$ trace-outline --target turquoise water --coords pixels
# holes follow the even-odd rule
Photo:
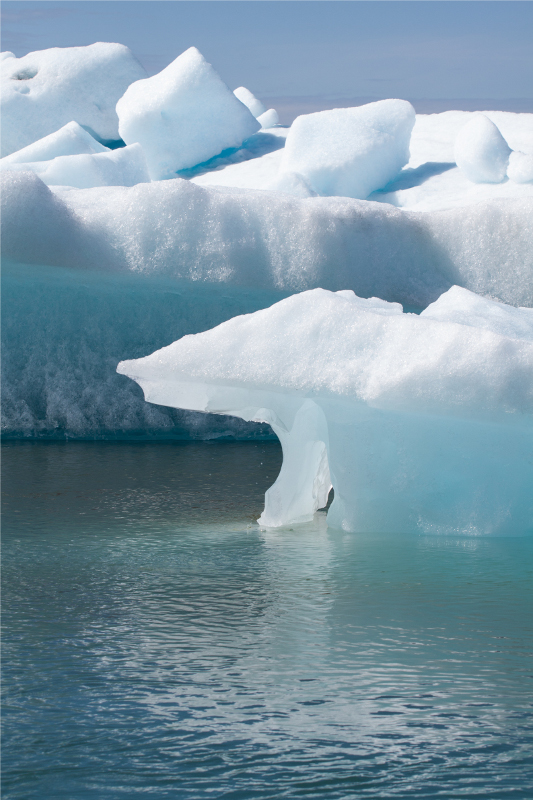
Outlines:
[[[3,447],[4,718],[3,797],[8,799],[209,798],[533,798],[533,718],[532,609],[533,543],[532,539],[357,535],[328,530],[323,512],[312,525],[262,532],[254,522],[261,510],[262,494],[279,471],[280,453],[277,443],[10,443]]]

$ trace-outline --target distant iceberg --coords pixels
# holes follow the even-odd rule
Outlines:
[[[260,524],[270,528],[307,521],[326,501],[331,485],[336,493],[327,522],[346,531],[407,531],[515,535],[533,531],[533,310],[509,307],[477,296],[456,286],[419,315],[403,313],[401,306],[374,298],[364,300],[349,291],[334,293],[318,289],[287,298],[268,309],[233,319],[207,332],[185,337],[147,357],[119,363],[117,371],[136,380],[150,403],[269,422],[281,441],[284,459],[279,479],[267,492]]]

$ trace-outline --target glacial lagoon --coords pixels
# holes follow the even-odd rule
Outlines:
[[[5,442],[4,446],[4,800],[114,799],[139,796],[179,798],[425,798],[434,797],[525,798],[533,794],[532,538],[349,534],[327,528],[323,511],[311,523],[275,531],[261,530],[255,521],[262,510],[264,493],[281,467],[281,452],[276,442]]]

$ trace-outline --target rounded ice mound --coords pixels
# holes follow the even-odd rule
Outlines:
[[[510,153],[507,174],[508,178],[517,183],[526,183],[533,182],[533,154],[524,153],[517,151]]]
[[[46,161],[53,159],[59,156],[65,156],[109,152],[109,148],[105,147],[93,137],[75,121],[71,121],[57,131],[11,154],[0,161],[0,165]]]
[[[262,114],[257,117],[257,119],[263,129],[267,129],[273,127],[279,123],[279,117],[277,112],[274,108],[270,108]]]
[[[120,44],[99,42],[85,47],[55,48],[29,53],[22,58],[6,57],[1,62],[2,157],[8,155],[54,132],[74,119],[104,142],[118,139],[118,119],[114,107],[130,83],[145,77],[146,72],[127,47]]]
[[[246,106],[239,101],[197,49],[192,46],[156,76],[138,81],[130,86],[117,104],[120,135],[127,144],[139,142],[143,147],[152,179],[157,180],[174,176],[177,171],[192,167],[209,159],[228,148],[239,147],[243,141],[259,130],[260,126]]]
[[[279,173],[294,172],[300,174],[316,193],[326,196],[338,195],[364,200],[371,192],[381,188],[394,178],[409,159],[409,143],[415,120],[415,110],[409,102],[403,100],[389,99],[354,108],[334,109],[297,117],[288,134]]]
[[[262,102],[249,90],[245,87],[239,87],[234,90],[234,94],[250,111],[256,118],[265,113],[266,109]]]
[[[483,114],[479,113],[474,116],[460,131],[455,141],[454,154],[457,165],[470,181],[477,183],[500,183],[505,179],[511,150],[496,125]]]

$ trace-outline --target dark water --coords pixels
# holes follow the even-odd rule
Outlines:
[[[279,470],[280,452],[275,443],[204,444],[8,443],[3,448],[4,493],[3,547],[4,635],[3,797],[8,799],[207,798],[533,798],[532,540],[354,535],[327,529],[323,513],[314,524],[276,532],[260,530],[254,522],[261,510],[262,494]]]

